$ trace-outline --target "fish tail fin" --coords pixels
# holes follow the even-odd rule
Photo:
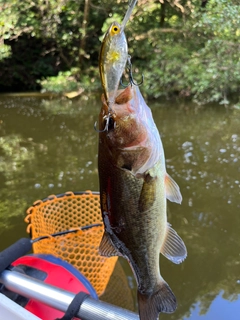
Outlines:
[[[176,298],[168,284],[162,279],[162,280],[158,285],[156,289],[153,294],[149,295],[143,294],[138,291],[138,298],[139,312],[140,320],[157,320],[158,318],[159,313],[163,312],[164,313],[171,313],[175,311],[177,306]]]

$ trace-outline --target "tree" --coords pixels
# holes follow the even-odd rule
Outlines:
[[[129,44],[129,52],[132,58],[136,79],[143,72],[145,76],[145,85],[143,89],[149,97],[157,98],[161,96],[191,96],[197,103],[205,103],[215,101],[226,104],[231,96],[238,92],[240,83],[239,48],[240,27],[239,23],[240,7],[237,0],[210,0],[206,1],[192,0],[139,0],[125,30]],[[1,30],[0,39],[0,84],[3,90],[21,87],[24,90],[41,88],[54,91],[89,90],[101,88],[98,69],[98,57],[100,46],[100,39],[113,20],[121,21],[126,11],[128,1],[104,0],[82,0],[77,2],[72,0],[42,0],[32,1],[0,0],[0,26]]]

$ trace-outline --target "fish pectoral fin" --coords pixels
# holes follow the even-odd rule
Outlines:
[[[109,236],[105,231],[101,241],[99,248],[99,251],[100,255],[108,257],[115,256],[119,256],[121,255],[118,251],[113,245],[111,240]]]
[[[171,226],[168,222],[167,227],[167,231],[165,240],[163,245],[161,249],[161,253],[168,259],[174,263],[176,264],[180,264],[187,256],[187,250],[185,245],[183,241],[177,233]]]
[[[166,198],[172,202],[175,202],[181,204],[182,200],[182,196],[180,190],[180,189],[177,183],[166,173],[165,176],[165,184],[166,194]]]

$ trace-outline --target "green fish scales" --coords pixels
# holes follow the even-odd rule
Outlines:
[[[109,113],[107,102],[102,98],[103,103],[99,118],[100,129],[99,136],[99,155],[98,159],[101,205],[102,215],[105,227],[105,232],[99,250],[103,256],[123,256],[128,260],[136,279],[138,287],[138,297],[140,320],[156,320],[160,312],[173,312],[176,308],[176,298],[168,285],[161,276],[159,262],[159,256],[160,252],[174,263],[181,263],[185,258],[187,254],[186,248],[182,240],[167,222],[167,199],[180,203],[182,199],[178,185],[166,172],[163,146],[159,134],[152,117],[151,111],[147,106],[138,88],[134,86],[119,91],[110,116],[109,127],[104,131],[106,124],[105,116]]]

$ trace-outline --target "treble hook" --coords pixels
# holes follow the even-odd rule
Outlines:
[[[120,84],[124,87],[126,88],[127,87],[130,85],[133,86],[131,85],[139,86],[143,84],[144,77],[142,73],[142,79],[140,83],[135,82],[133,78],[132,69],[131,57],[132,56],[128,55],[127,63],[127,67],[126,67],[129,79],[129,83],[128,85],[124,85],[122,80],[121,78]]]
[[[110,119],[112,119],[110,109],[108,113],[106,116],[103,117],[106,119],[106,123],[104,129],[102,130],[97,129],[97,120],[94,125],[94,130],[99,133],[101,133],[109,130],[109,127],[111,127]]]
[[[97,133],[101,133],[105,131],[107,131],[107,124],[103,130],[101,130],[97,129],[97,120],[94,124],[94,129]]]

